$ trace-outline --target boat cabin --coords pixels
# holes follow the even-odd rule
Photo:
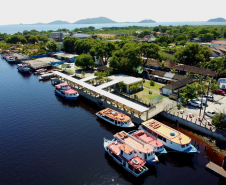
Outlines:
[[[155,157],[155,153],[153,147],[152,147],[148,144],[142,143],[141,141],[137,140],[132,137],[127,133],[124,131],[122,131],[115,134],[114,137],[123,143],[127,144],[129,146],[135,150],[137,155],[143,159],[146,160],[151,160]]]
[[[54,86],[58,89],[63,90],[68,90],[72,88],[66,83],[61,83],[57,85]]]

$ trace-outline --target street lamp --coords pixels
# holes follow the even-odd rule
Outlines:
[[[179,104],[179,92],[180,84],[179,82],[178,90],[178,94],[177,105]]]

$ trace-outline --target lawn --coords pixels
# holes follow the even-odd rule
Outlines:
[[[139,97],[137,98],[141,98],[144,102],[145,101],[149,102],[151,98],[153,98],[160,95],[160,94],[153,92],[151,93],[153,94],[149,94],[149,91],[151,90],[144,88],[143,90],[135,94]]]
[[[150,86],[150,81],[145,81],[145,83],[143,85],[148,88],[152,90],[160,91],[159,90],[159,88],[163,87],[165,85],[157,84],[156,82],[154,86]]]

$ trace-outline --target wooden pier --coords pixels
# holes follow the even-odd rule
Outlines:
[[[222,167],[217,165],[214,163],[210,161],[206,166],[206,170],[207,169],[225,178],[226,178],[226,172]]]

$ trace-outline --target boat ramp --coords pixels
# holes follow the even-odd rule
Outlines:
[[[225,178],[226,178],[226,171],[221,167],[210,161],[206,166],[206,169],[215,173]]]

